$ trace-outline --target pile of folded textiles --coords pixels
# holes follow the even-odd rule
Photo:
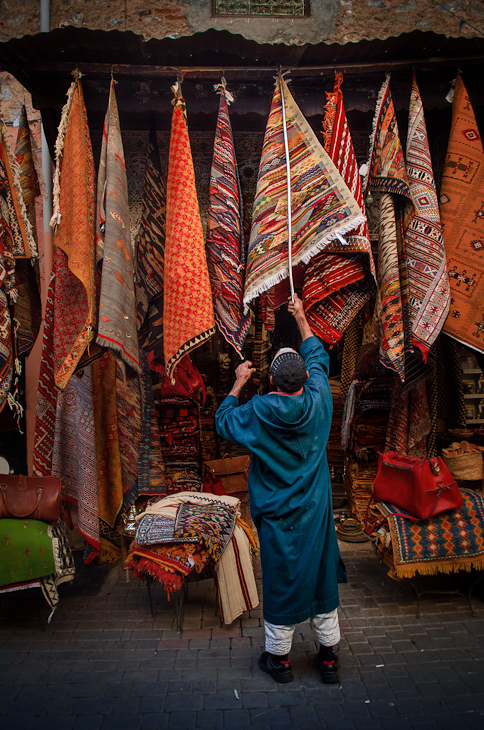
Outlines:
[[[239,500],[233,497],[191,492],[181,492],[149,504],[145,511],[136,517],[137,527],[134,541],[130,547],[127,565],[141,581],[147,575],[161,583],[169,594],[178,590],[192,573],[199,577],[204,571],[208,572],[221,557],[233,534],[239,512]]]
[[[351,434],[350,445],[354,453],[360,458],[368,458],[371,453],[377,453],[384,450],[393,383],[393,378],[376,378],[365,382],[361,381],[356,384],[356,406],[351,428]]]
[[[327,451],[328,467],[342,468],[344,464],[344,452],[341,443],[341,432],[344,406],[340,398],[341,384],[339,380],[329,379],[333,403],[333,412],[330,432],[327,444]]]
[[[348,501],[352,511],[359,521],[364,523],[368,506],[373,492],[373,484],[376,477],[378,461],[367,463],[348,458],[346,461],[345,478],[345,489]]]
[[[165,474],[169,481],[168,493],[175,493],[183,491],[200,491],[202,487],[202,480],[200,474],[200,426],[198,405],[189,398],[178,396],[164,397],[155,402],[158,412],[158,416],[161,450],[165,467]]]

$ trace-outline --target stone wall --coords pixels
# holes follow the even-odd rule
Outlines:
[[[130,30],[147,38],[179,37],[212,28],[229,30],[260,42],[280,42],[299,45],[324,41],[340,43],[354,42],[364,38],[381,39],[418,29],[430,31],[456,37],[461,36],[469,37],[484,35],[484,3],[480,0],[455,0],[439,3],[433,0],[311,0],[311,17],[298,19],[264,18],[215,18],[211,16],[209,0],[128,0],[124,3],[113,0],[51,0],[51,28],[69,25],[107,30]],[[37,33],[40,27],[40,0],[0,0],[0,40]]]

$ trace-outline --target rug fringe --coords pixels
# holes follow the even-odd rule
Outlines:
[[[77,77],[71,84],[67,93],[67,101],[63,107],[61,119],[58,129],[58,134],[55,146],[55,151],[56,155],[53,194],[53,214],[50,221],[50,225],[55,230],[60,222],[61,217],[60,204],[60,189],[61,165],[69,116],[75,91],[79,82]]]
[[[374,149],[377,125],[383,101],[388,88],[391,76],[391,72],[387,72],[385,80],[383,83],[378,95],[372,125],[372,130],[369,141],[369,154],[366,173],[364,177],[362,186],[363,192],[366,192],[369,183],[371,164]]]
[[[441,574],[450,574],[457,573],[462,570],[470,573],[474,569],[480,571],[484,570],[484,558],[479,559],[467,558],[464,563],[457,560],[454,562],[430,564],[424,565],[417,565],[414,567],[401,567],[395,566],[388,572],[393,574],[397,578],[411,578],[417,575],[427,576]]]
[[[15,156],[11,150],[6,137],[6,126],[3,117],[1,117],[1,127],[0,125],[3,146],[6,152],[14,180],[15,191],[18,201],[21,216],[26,232],[28,245],[31,259],[38,259],[38,249],[34,238],[31,224],[28,218],[27,212],[23,197],[21,182],[21,174],[20,167]]]

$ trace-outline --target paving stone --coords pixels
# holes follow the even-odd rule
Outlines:
[[[19,698],[12,703],[9,710],[9,714],[14,715],[20,714],[24,715],[41,715],[45,713],[50,701],[44,698],[30,699],[21,699]]]
[[[280,708],[256,709],[250,710],[250,722],[254,725],[262,725],[266,727],[278,723],[290,723],[291,721],[287,708],[283,707],[278,707]]]
[[[196,717],[196,712],[174,712],[170,715],[168,728],[173,728],[191,728],[195,727]]]
[[[224,727],[231,728],[241,726],[247,726],[250,722],[250,710],[240,709],[233,709],[225,710],[223,714],[224,716]]]
[[[164,711],[165,703],[165,695],[149,695],[140,698],[139,707],[138,711],[142,714],[147,713],[161,713]]]
[[[101,730],[139,730],[141,726],[142,716],[138,714],[112,714],[108,715],[105,715],[101,726]]]
[[[113,710],[112,710],[114,714],[125,714],[134,713],[138,712],[139,702],[139,697],[132,696],[130,697],[119,697],[114,700]]]
[[[170,716],[167,714],[162,714],[158,712],[152,713],[147,713],[143,715],[142,720],[141,730],[164,730],[168,727],[168,723]]]
[[[55,717],[55,730],[71,730],[76,720],[76,717],[71,715],[59,715]],[[53,719],[49,716],[38,717],[33,727],[36,730],[53,730]]]
[[[297,706],[306,705],[306,698],[305,693],[301,690],[286,689],[285,691],[280,691],[273,693],[268,693],[267,698],[269,707],[278,707],[285,706],[289,707],[294,705]]]
[[[212,728],[216,728],[224,726],[224,721],[223,712],[220,710],[202,710],[197,712],[196,719],[196,728],[205,728],[209,730]]]
[[[192,690],[192,682],[189,680],[177,680],[175,681],[171,681],[167,683],[167,694],[191,694]]]
[[[74,725],[72,730],[99,730],[103,719],[103,715],[88,714],[86,715],[82,715],[77,717]]]
[[[201,710],[203,707],[203,695],[184,695],[167,695],[165,706],[165,712],[171,712],[184,711]],[[216,710],[221,708],[212,708]],[[212,696],[210,694],[207,698]]]

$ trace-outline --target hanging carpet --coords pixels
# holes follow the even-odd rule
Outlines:
[[[137,375],[127,376],[123,363],[116,362],[116,394],[119,440],[122,472],[123,492],[123,508],[126,512],[138,496],[138,467],[140,456],[140,449],[142,410],[140,383]]]
[[[18,351],[19,355],[28,355],[33,346],[40,329],[41,317],[40,279],[38,258],[27,259],[19,258],[16,262],[16,272],[18,295],[15,308],[15,316],[19,324],[17,328]],[[19,125],[15,151],[15,155],[20,171],[20,184],[27,217],[30,224],[33,238],[37,246],[35,197],[40,195],[40,187],[45,192],[45,184],[38,166],[40,161],[35,156],[36,150],[28,122],[25,106],[22,106],[19,118]]]
[[[54,373],[56,386],[61,390],[65,388],[84,351],[93,337],[96,312],[94,273],[95,240],[94,219],[95,208],[94,191],[94,164],[86,110],[80,80],[76,79],[71,85],[63,111],[56,144],[56,172],[54,182],[54,211],[51,221],[54,232],[54,243],[58,251],[54,319]]]
[[[398,373],[402,381],[405,379],[405,348],[409,333],[408,290],[408,278],[403,236],[404,227],[403,208],[406,200],[411,201],[410,189],[408,183],[403,152],[399,138],[396,116],[389,86],[390,75],[388,73],[379,93],[373,123],[368,168],[363,187],[382,193],[381,200],[380,227],[378,254],[379,269],[378,280],[381,302],[381,337],[380,358],[385,365]]]
[[[52,271],[47,293],[42,345],[42,350],[36,406],[36,419],[34,435],[33,464],[33,476],[51,476],[56,416],[57,393],[54,380],[54,361],[53,357],[54,345],[53,329],[54,317],[55,281],[56,277],[57,255],[54,255]]]
[[[206,243],[207,261],[213,299],[215,320],[223,336],[236,350],[240,356],[243,345],[251,324],[249,311],[244,316],[243,297],[244,275],[244,240],[242,220],[242,201],[228,105],[234,99],[226,90],[224,78],[222,83],[215,86],[220,94],[220,100],[210,180],[210,201],[208,214]]]
[[[385,450],[406,454],[419,458],[427,458],[427,437],[431,431],[431,423],[429,407],[427,397],[426,380],[422,379],[411,387],[403,389],[400,379],[396,374],[394,381],[389,419],[386,433]]]
[[[152,125],[148,144],[144,185],[142,199],[143,206],[139,232],[136,242],[137,252],[137,318],[139,345],[158,361],[163,362],[163,279],[166,215],[166,206],[165,187],[161,169],[161,164],[155,126]]]
[[[323,125],[326,150],[365,216],[365,221],[347,233],[342,242],[338,237],[330,242],[323,253],[319,253],[311,259],[306,271],[303,293],[304,306],[309,323],[314,332],[327,342],[334,343],[341,339],[344,331],[355,315],[364,304],[376,291],[376,272],[372,253],[360,175],[353,144],[347,121],[341,88],[343,76],[337,72],[333,92],[328,92]],[[366,255],[355,256],[359,252]]]
[[[100,562],[116,562],[120,556],[120,537],[116,530],[116,524],[123,505],[123,484],[117,411],[116,388],[116,362],[112,354],[108,350],[91,365],[92,377],[96,449],[97,481],[100,529]]]
[[[52,474],[61,479],[68,501],[77,505],[77,515],[79,531],[90,547],[85,561],[88,565],[100,553],[100,534],[97,484],[96,448],[92,380],[91,368],[86,367],[81,376],[71,377],[64,391],[58,395],[52,465]]]
[[[198,347],[215,333],[215,324],[210,283],[207,266],[204,239],[196,191],[194,171],[185,113],[185,105],[179,91],[176,91],[172,121],[168,167],[165,260],[164,317],[164,350],[167,375],[173,378],[173,371],[182,357]]]
[[[102,266],[97,343],[110,349],[126,363],[137,372],[141,371],[139,359],[138,336],[136,324],[136,298],[134,290],[134,268],[130,229],[126,170],[116,97],[112,78],[110,90],[109,102],[104,124],[97,187],[96,236],[96,255],[98,266]]]
[[[280,77],[275,89],[265,134],[262,156],[259,169],[248,254],[244,298],[245,304],[288,276],[288,203],[282,103],[284,99],[290,162],[292,209],[292,260],[294,265],[302,261],[306,263],[319,251],[324,250],[331,241],[365,221],[358,204],[333,163],[318,141],[315,134],[297,106],[284,80]]]
[[[414,71],[410,101],[406,156],[406,167],[412,199],[415,210],[405,234],[406,253],[408,269],[410,321],[413,344],[419,348],[425,359],[431,346],[442,328],[448,313],[450,300],[450,287],[447,273],[445,252],[437,198],[422,102]]]
[[[142,394],[142,410],[138,468],[138,495],[166,494],[167,488],[167,481],[160,443],[160,433],[156,409],[153,403],[153,396],[151,374],[146,353],[141,349],[140,354],[142,369],[140,382]]]
[[[483,198],[484,178],[484,150],[471,103],[460,74],[457,74],[454,93],[451,129],[442,179],[439,202],[452,299],[449,314],[444,325],[444,331],[459,341],[480,351],[484,351],[484,202]]]

